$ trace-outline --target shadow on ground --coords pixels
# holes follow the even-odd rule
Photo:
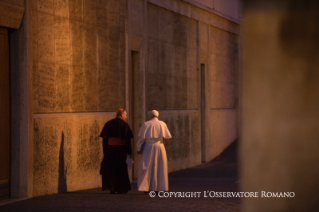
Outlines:
[[[170,173],[169,176],[169,182],[170,192],[173,192],[171,197],[158,197],[160,196],[151,197],[147,194],[137,191],[137,187],[136,183],[132,183],[132,190],[127,194],[118,194],[112,195],[107,192],[102,192],[100,188],[36,197],[3,205],[0,204],[0,211],[6,212],[15,211],[23,212],[36,211],[57,211],[61,212],[68,211],[83,211],[87,212],[104,211],[136,211],[140,210],[147,211],[161,210],[170,211],[214,211],[218,212],[235,211],[240,211],[240,198],[228,198],[212,197],[217,192],[234,192],[238,191],[238,184],[237,147],[237,142],[235,142],[230,146],[219,156],[215,160],[191,168]],[[177,191],[184,195],[184,197],[178,197]]]

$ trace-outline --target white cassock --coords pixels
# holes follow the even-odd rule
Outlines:
[[[140,151],[141,146],[144,140],[146,142],[142,153],[139,159],[138,170],[138,178],[137,183],[139,191],[168,191],[168,176],[167,157],[165,148],[163,142],[163,138],[168,139],[172,138],[167,126],[164,122],[159,120],[156,117],[151,120],[144,123],[138,135],[139,136],[139,140],[137,144],[137,150]]]

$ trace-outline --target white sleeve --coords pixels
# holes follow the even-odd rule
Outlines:
[[[136,148],[137,146],[137,151],[140,151],[142,145],[145,139],[143,138],[139,138],[138,143],[137,141],[137,145]]]

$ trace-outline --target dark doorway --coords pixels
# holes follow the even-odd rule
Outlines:
[[[206,162],[206,152],[205,133],[205,123],[206,119],[205,110],[205,102],[206,104],[205,97],[205,64],[201,64],[200,67],[201,88],[200,91],[201,92],[200,97],[200,102],[201,120],[201,154],[202,158],[201,159],[203,163]]]
[[[3,199],[9,198],[10,188],[9,190],[10,172],[10,87],[9,80],[10,82],[9,73],[9,50],[8,33],[7,29],[0,28],[0,200]]]
[[[139,69],[139,52],[135,51],[131,51],[131,65],[129,77],[130,79],[130,90],[129,94],[130,98],[129,97],[130,107],[130,116],[129,114],[130,121],[130,125],[135,136],[136,134],[137,136],[137,127],[135,127],[134,116],[134,115],[137,111],[136,105],[134,100],[136,96],[135,93],[136,92],[135,87],[136,79],[135,79]],[[136,152],[135,145],[137,142],[137,137],[136,135],[133,139],[132,150],[132,156],[134,161],[132,173],[132,179],[135,180],[137,179],[138,156]]]

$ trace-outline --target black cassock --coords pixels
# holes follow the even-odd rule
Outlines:
[[[132,155],[131,141],[133,134],[128,124],[120,118],[117,117],[105,123],[100,135],[103,139],[103,149],[104,157],[101,163],[100,173],[102,176],[102,190],[107,190],[114,191],[118,193],[124,193],[131,189],[127,168],[126,160],[127,158],[127,154]],[[125,141],[125,145],[109,145],[109,138],[119,138]]]

